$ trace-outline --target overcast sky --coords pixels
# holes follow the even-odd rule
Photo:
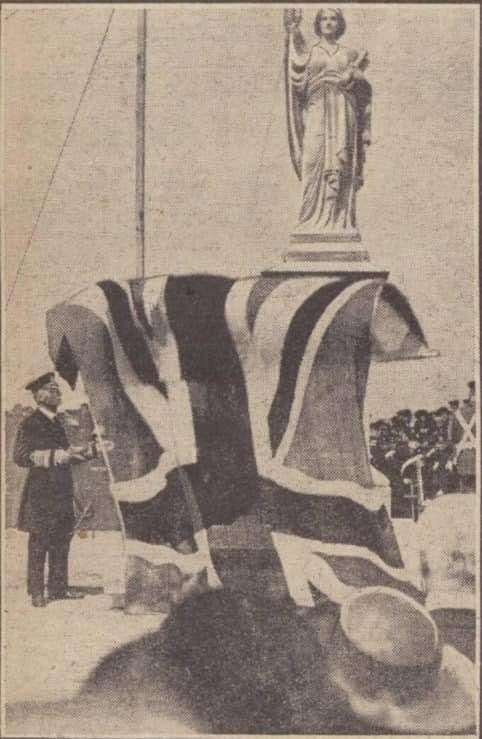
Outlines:
[[[439,359],[372,367],[368,393],[368,413],[386,415],[403,406],[433,406],[463,394],[474,373],[475,290],[474,227],[476,197],[474,143],[478,8],[474,6],[407,5],[349,6],[344,9],[347,25],[345,45],[369,49],[370,65],[367,74],[374,88],[373,145],[368,152],[365,185],[359,197],[358,217],[363,239],[374,263],[390,270],[390,279],[407,295],[425,330],[430,346],[442,352]],[[284,36],[281,7],[193,6],[152,7],[148,12],[146,204],[147,273],[214,271],[233,275],[253,273],[278,261],[287,244],[299,207],[299,184],[291,167],[287,142],[282,64]],[[29,400],[22,385],[49,367],[44,319],[47,308],[100,278],[135,276],[135,234],[134,203],[136,10],[121,5],[115,12],[111,27],[57,170],[46,206],[25,259],[8,309],[4,353],[7,375],[8,405]],[[90,6],[29,8],[3,5],[5,163],[4,297],[9,294],[60,150],[106,26],[111,8]],[[313,5],[304,11],[303,29],[312,41]]]

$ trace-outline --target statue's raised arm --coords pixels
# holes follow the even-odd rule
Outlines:
[[[368,62],[368,52],[348,48],[338,42],[346,28],[344,16],[340,9],[324,8],[315,15],[314,30],[320,40],[309,49],[300,29],[302,14],[300,9],[285,9],[284,22],[286,32],[285,53],[285,69],[288,136],[291,157],[295,171],[302,184],[302,201],[298,225],[293,236],[296,241],[360,241],[356,220],[355,196],[363,181],[363,167],[366,146],[370,143],[371,88],[364,75]]]
[[[303,117],[302,113],[306,66],[308,60],[307,47],[305,40],[299,28],[302,18],[302,10],[295,8],[284,9],[284,24],[286,32],[285,47],[285,78],[287,113],[288,135],[291,159],[297,176],[301,180],[301,157],[303,134]]]
[[[297,8],[289,8],[284,10],[284,24],[287,35],[293,35],[293,39],[295,43],[300,45],[299,50],[301,52],[306,49],[306,48],[303,36],[299,28],[302,18],[302,10]]]

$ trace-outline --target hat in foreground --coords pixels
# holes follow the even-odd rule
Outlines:
[[[346,696],[354,713],[364,721],[380,728],[419,734],[440,734],[468,730],[475,726],[475,665],[451,646],[441,644],[436,624],[427,611],[412,599],[391,589],[370,587],[354,595],[343,604],[340,617],[330,648],[329,663],[333,681]]]

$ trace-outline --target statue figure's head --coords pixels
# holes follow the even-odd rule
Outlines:
[[[317,36],[321,38],[323,37],[335,39],[335,40],[339,38],[344,34],[346,27],[346,23],[342,11],[337,8],[321,8],[316,15],[314,23],[314,30]]]

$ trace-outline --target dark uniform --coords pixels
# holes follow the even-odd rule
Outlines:
[[[50,597],[62,596],[66,593],[68,585],[68,554],[74,526],[73,481],[69,464],[54,464],[54,450],[69,448],[69,444],[63,427],[57,418],[51,419],[38,409],[21,423],[18,431],[14,449],[14,460],[16,464],[29,469],[23,492],[18,519],[18,528],[30,534],[28,548],[28,593],[33,597],[44,595],[44,572],[47,553],[49,566],[48,587]],[[48,467],[34,466],[31,455],[35,451],[50,450]]]

